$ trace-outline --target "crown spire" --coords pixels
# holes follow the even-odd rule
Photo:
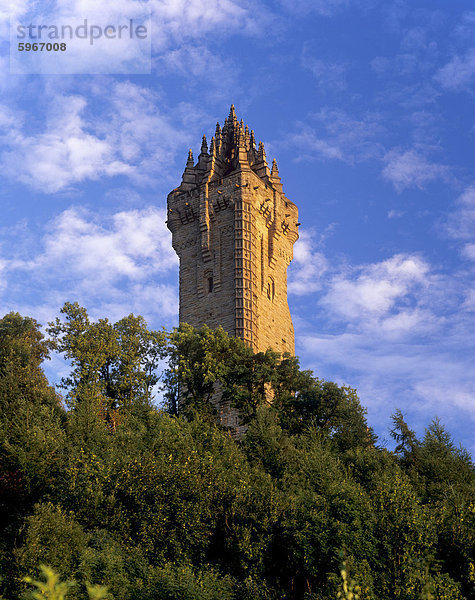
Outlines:
[[[283,187],[281,181],[278,168],[276,159],[274,157],[272,164],[271,174],[270,177],[273,184],[276,189],[281,192],[283,191]]]
[[[199,157],[195,165],[192,150],[189,151],[182,183],[187,185],[193,182],[197,185],[206,181],[215,180],[235,171],[247,171],[251,170],[263,180],[266,184],[270,184],[274,189],[282,191],[282,187],[277,162],[267,162],[265,147],[261,140],[258,144],[254,133],[244,121],[237,118],[234,105],[232,103],[228,117],[225,119],[223,127],[217,121],[215,133],[208,144],[207,136],[203,134]]]
[[[249,128],[247,124],[246,123],[244,132],[245,138],[245,143],[247,150],[250,150],[250,139]]]
[[[192,149],[189,149],[185,169],[183,173],[182,179],[182,183],[186,188],[194,186],[195,182],[194,162]]]
[[[263,142],[261,141],[260,140],[258,147],[258,160],[261,161],[266,161],[266,156]]]
[[[261,140],[258,146],[257,157],[256,161],[253,167],[253,169],[259,177],[260,177],[267,183],[270,178],[270,171],[267,163],[265,151],[263,142]]]

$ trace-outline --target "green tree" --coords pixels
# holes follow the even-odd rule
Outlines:
[[[456,581],[461,582],[463,592],[468,596],[474,593],[474,575],[473,550],[475,546],[475,512],[473,508],[473,499],[475,495],[475,469],[469,453],[465,449],[456,446],[447,430],[435,419],[426,430],[424,437],[421,442],[405,422],[401,413],[397,411],[393,418],[394,427],[391,433],[398,443],[395,451],[399,458],[400,464],[410,478],[413,486],[423,504],[430,508],[430,514],[437,524],[437,541],[432,550],[434,557],[441,561],[445,570]]]
[[[418,600],[418,589],[416,583],[418,577],[414,576],[414,561],[427,558],[435,550],[437,537],[435,516],[428,506],[422,504],[415,491],[408,476],[396,464],[393,469],[385,471],[378,476],[377,485],[372,496],[377,525],[375,531],[378,542],[378,557],[375,563],[379,593],[384,597],[400,598],[406,600]]]
[[[282,361],[277,370],[286,370],[284,378],[280,377],[280,381],[284,381],[284,386],[279,382],[276,395],[276,405],[280,413],[281,423],[283,428],[293,434],[298,434],[315,427],[331,439],[335,448],[342,452],[358,446],[367,447],[375,444],[376,438],[366,419],[366,410],[361,406],[355,390],[346,386],[340,387],[333,382],[321,380],[315,377],[308,371],[298,371],[298,364],[294,359],[292,369],[292,377],[288,377],[287,361]]]
[[[278,567],[280,585],[292,590],[288,597],[299,599],[304,598],[306,593],[312,598],[325,599],[336,595],[338,583],[330,574],[337,571],[340,560],[340,550],[345,547],[352,560],[354,574],[359,578],[365,573],[365,584],[370,588],[369,599],[373,591],[371,578],[366,575],[376,555],[377,542],[374,534],[375,522],[370,499],[364,489],[354,481],[341,460],[336,456],[331,444],[322,431],[314,427],[295,440],[295,451],[288,461],[288,467],[279,485],[284,495],[284,511],[281,516],[274,549],[274,558]]]
[[[101,319],[96,322],[90,320],[86,309],[76,304],[66,303],[60,311],[64,316],[64,322],[59,318],[49,325],[48,330],[54,349],[63,354],[70,361],[72,368],[70,375],[62,379],[61,387],[67,391],[67,399],[70,409],[77,409],[82,402],[88,402],[102,420],[114,431],[123,415],[141,406],[149,404],[153,394],[153,389],[159,379],[157,369],[163,356],[165,344],[165,332],[149,331],[143,318],[130,315],[113,324],[106,319]]]
[[[88,536],[75,518],[74,514],[48,502],[35,505],[33,514],[27,517],[24,538],[24,544],[16,551],[17,559],[23,573],[33,573],[37,576],[40,564],[47,564],[54,568],[62,577],[77,577],[79,572],[80,557],[87,545]]]
[[[57,572],[50,567],[43,565],[40,567],[42,579],[36,580],[30,577],[25,577],[25,582],[31,585],[34,589],[25,595],[27,600],[64,600],[68,597],[71,598],[70,592],[74,591],[76,587],[76,583],[72,581],[68,581],[62,582]],[[106,588],[102,586],[86,584],[86,588],[89,600],[103,600],[110,598]]]
[[[0,319],[0,569],[5,575],[7,589],[11,589],[17,575],[12,556],[13,548],[24,518],[34,504],[44,493],[50,493],[64,465],[64,432],[63,425],[65,417],[60,398],[48,383],[41,366],[43,361],[49,357],[50,344],[44,339],[37,321],[13,312]]]
[[[253,353],[241,340],[231,337],[220,327],[214,330],[205,325],[198,330],[187,324],[182,324],[169,334],[168,356],[169,364],[165,377],[165,386],[169,412],[176,415],[180,413],[191,419],[196,412],[214,421],[215,411],[210,402],[215,393],[225,393],[228,387],[232,385],[229,379],[234,366],[244,370],[244,363],[249,360]]]
[[[10,313],[0,320],[0,432],[4,450],[7,444],[25,443],[25,435],[28,436],[30,430],[44,415],[51,413],[57,416],[62,415],[61,400],[48,383],[41,366],[42,362],[49,357],[50,343],[44,339],[37,322],[33,319],[23,317],[16,313]]]

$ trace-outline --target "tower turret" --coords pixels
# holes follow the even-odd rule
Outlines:
[[[181,184],[168,195],[168,226],[172,233],[172,244],[180,259],[180,322],[186,322],[196,327],[206,324],[213,328],[220,325],[231,335],[241,338],[255,351],[263,351],[270,347],[279,352],[294,354],[294,332],[287,300],[287,268],[293,257],[293,245],[298,238],[298,211],[296,205],[285,196],[276,161],[272,162],[272,171],[268,166],[263,142],[259,142],[257,150],[254,132],[237,119],[233,104],[221,130],[219,122],[209,148],[204,135],[198,162],[194,164],[191,149],[189,155]]]

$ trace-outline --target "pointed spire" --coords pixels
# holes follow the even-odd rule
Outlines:
[[[220,154],[221,150],[222,138],[222,130],[220,126],[219,121],[216,126],[215,135],[215,141],[216,155]]]
[[[266,154],[263,142],[257,143],[254,131],[241,120],[237,119],[235,108],[233,103],[228,116],[221,127],[220,122],[216,123],[215,135],[211,139],[209,145],[205,134],[202,138],[201,151],[197,159],[196,165],[194,164],[193,153],[189,152],[184,178],[187,184],[193,180],[197,184],[219,177],[234,170],[247,171],[251,169],[267,184],[272,186],[276,190],[281,190],[279,171],[275,161],[271,165],[267,163]]]
[[[236,118],[235,124],[233,130],[233,141],[234,145],[239,146],[240,142],[241,132],[240,126]]]
[[[224,121],[223,126],[221,130],[221,140],[224,142],[226,138],[228,132],[229,126],[229,121],[227,117]]]
[[[258,151],[258,160],[261,161],[266,161],[266,156],[263,142],[261,141],[259,142]]]
[[[236,131],[236,145],[238,150],[237,157],[241,170],[250,170],[249,161],[246,145],[246,142],[244,124],[242,120],[241,123],[237,124]]]
[[[280,177],[277,164],[275,157],[273,160],[271,173],[270,177],[273,185],[274,187],[277,191],[282,192],[283,188]]]
[[[183,173],[182,180],[182,186],[184,186],[184,189],[190,189],[195,183],[195,174],[193,154],[192,149],[189,149],[188,156],[185,169]]]
[[[270,170],[267,163],[265,151],[263,142],[261,140],[258,145],[257,158],[253,168],[257,175],[267,183],[270,181]]]
[[[241,147],[245,147],[245,134],[243,125],[242,124],[239,126],[238,133],[238,145]]]

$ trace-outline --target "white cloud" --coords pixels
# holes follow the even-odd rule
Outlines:
[[[459,408],[473,420],[475,416],[474,404],[475,388],[472,382],[466,377],[462,367],[459,371],[459,383],[454,385],[452,376],[456,373],[450,373],[450,377],[445,377],[439,373],[432,373],[433,378],[427,378],[425,381],[415,382],[413,391],[425,401],[426,407],[430,407],[432,414],[439,416],[444,413],[444,420],[454,408]],[[450,388],[450,402],[447,407],[447,392]],[[442,367],[441,362],[437,366]]]
[[[382,74],[387,72],[391,65],[391,61],[387,57],[377,56],[370,61],[370,65],[374,72],[378,74]]]
[[[296,320],[296,335],[298,350],[304,362],[314,369],[318,376],[357,387],[362,403],[369,408],[369,421],[380,429],[388,426],[390,416],[398,407],[408,415],[410,424],[421,431],[437,414],[449,428],[456,427],[469,441],[471,424],[475,418],[472,358],[473,322],[470,313],[475,307],[475,294],[462,279],[434,274],[428,263],[417,255],[396,255],[390,259],[371,265],[362,265],[331,277],[323,283],[324,294],[320,303],[325,311],[316,310],[312,319],[313,325]],[[462,418],[466,424],[463,428],[456,420]]]
[[[456,209],[449,217],[447,224],[447,230],[449,234],[453,239],[464,240],[472,240],[475,234],[475,186],[466,189],[457,200],[456,205]]]
[[[0,39],[8,39],[10,28],[10,20],[17,18],[26,13],[33,4],[33,0],[3,0],[3,2],[0,6]]]
[[[13,125],[3,140],[10,149],[3,152],[1,158],[6,175],[18,179],[22,182],[47,192],[56,192],[72,184],[89,179],[97,179],[102,176],[111,176],[130,173],[130,166],[116,157],[112,146],[107,139],[102,139],[88,132],[80,115],[86,106],[85,98],[76,96],[55,98],[55,107],[58,112],[57,118],[49,124],[48,130],[44,133],[28,136]]]
[[[471,48],[464,56],[454,56],[451,61],[439,70],[435,77],[442,87],[450,91],[461,91],[470,88],[475,80],[475,48]]]
[[[322,16],[329,17],[334,15],[351,4],[359,4],[353,0],[280,0],[282,6],[290,12],[300,14],[306,14],[314,12]]]
[[[475,186],[470,186],[463,192],[457,200],[455,209],[448,217],[445,225],[445,229],[449,237],[462,243],[460,250],[461,255],[468,260],[475,261]]]
[[[314,113],[308,120],[316,122],[316,126],[310,126],[309,122],[297,124],[297,132],[289,136],[289,142],[296,148],[297,158],[302,159],[314,159],[318,157],[329,159],[337,159],[352,164],[375,158],[381,155],[383,151],[381,145],[375,140],[384,130],[380,123],[380,117],[376,114],[364,114],[360,119],[356,119],[342,110],[324,107],[318,113]]]
[[[1,154],[1,161],[6,175],[12,178],[16,178],[22,182],[47,192],[56,192],[73,184],[89,178],[96,179],[104,175],[108,176],[128,173],[129,165],[115,158],[113,149],[106,139],[101,139],[86,130],[81,114],[86,104],[84,98],[76,96],[56,98],[57,118],[49,124],[48,132],[26,136],[19,127],[12,125],[3,140],[8,149]]]
[[[475,261],[475,243],[467,243],[469,244],[465,244],[462,250],[462,254],[467,258],[472,261]]]
[[[0,133],[3,132],[9,133],[14,132],[17,126],[21,123],[20,119],[22,118],[20,114],[16,113],[7,106],[0,104]]]
[[[393,209],[392,209],[390,210],[389,210],[387,215],[388,219],[393,219],[400,218],[405,215],[405,211]]]
[[[321,300],[321,304],[334,316],[349,321],[368,325],[372,320],[376,320],[389,331],[404,330],[415,327],[420,321],[422,317],[422,312],[407,304],[409,298],[418,293],[420,289],[428,284],[429,267],[425,261],[416,255],[410,255],[398,254],[389,259],[382,262],[357,268],[354,273],[335,275],[329,283],[328,290]]]
[[[356,387],[362,402],[369,409],[369,421],[380,430],[389,424],[391,415],[398,407],[408,414],[410,425],[421,431],[436,414],[450,427],[457,427],[460,434],[470,430],[470,424],[475,418],[475,405],[473,401],[473,369],[471,364],[473,332],[473,319],[470,314],[475,305],[475,292],[470,289],[464,273],[446,274],[436,272],[424,257],[417,254],[397,254],[381,262],[351,266],[328,261],[325,276],[319,281],[320,289],[319,300],[309,311],[312,315],[311,320],[295,319],[297,348],[303,363],[314,369],[317,376]],[[472,195],[468,191],[460,202],[463,207],[471,203]],[[464,428],[454,421],[463,418],[467,424]]]
[[[469,312],[467,313],[474,312],[475,312],[475,286],[471,289],[467,290],[466,296],[462,307],[463,310]]]
[[[12,246],[8,256],[6,243],[1,264],[8,279],[13,295],[18,294],[26,275],[29,282],[28,289],[23,289],[23,311],[43,320],[51,319],[65,300],[75,300],[118,318],[133,311],[150,316],[175,317],[177,312],[177,286],[168,281],[169,275],[176,271],[178,260],[171,246],[171,236],[165,224],[165,211],[149,208],[141,210],[121,211],[106,217],[75,208],[70,208],[62,213],[48,225],[39,245],[29,246],[25,249]],[[3,305],[7,307],[9,290],[5,288]],[[38,292],[28,299],[33,289]]]
[[[474,391],[469,349],[465,336],[458,336],[452,322],[429,338],[410,337],[396,344],[382,332],[375,338],[368,339],[367,334],[343,332],[331,335],[311,335],[304,333],[298,337],[306,362],[314,367],[318,376],[328,378],[327,373],[331,373],[331,379],[357,387],[358,393],[363,405],[368,407],[370,424],[388,428],[391,414],[399,407],[408,417],[410,426],[422,431],[432,418],[438,415],[449,428],[464,429],[457,420],[464,419],[467,440],[470,440],[470,430],[475,417]],[[461,354],[453,355],[456,347],[460,348]]]
[[[294,246],[294,257],[289,272],[288,292],[291,294],[300,295],[311,293],[321,288],[322,282],[322,278],[325,274],[328,268],[327,260],[323,254],[315,249],[315,232],[302,230],[299,239]]]
[[[0,293],[2,293],[5,289],[7,285],[7,281],[5,275],[7,264],[7,262],[1,259],[0,260]]]
[[[112,3],[100,3],[89,0],[62,0],[49,2],[32,2],[24,3],[24,9],[14,15],[14,24],[26,26],[33,25],[32,36],[44,41],[52,41],[48,36],[50,29],[40,30],[35,29],[41,25],[61,27],[65,25],[75,29],[87,22],[87,30],[83,40],[80,36],[70,37],[69,32],[64,40],[67,44],[67,51],[58,56],[50,52],[11,54],[11,68],[14,73],[68,74],[81,73],[89,74],[100,73],[149,73],[151,61],[151,28],[149,3],[139,2],[131,0],[117,0]],[[115,34],[114,39],[108,38],[101,32],[108,26],[116,28],[129,24],[130,20],[136,25],[146,25],[148,34],[144,39],[137,36],[121,35]],[[95,29],[96,39],[91,41],[93,25]]]
[[[314,129],[310,128],[303,124],[299,124],[299,131],[290,137],[290,142],[299,149],[297,159],[314,159],[318,156],[322,158],[344,160],[344,155],[341,149],[334,143],[323,139],[316,133]]]
[[[170,235],[165,225],[165,213],[156,209],[124,211],[115,214],[104,224],[96,221],[88,213],[72,207],[60,214],[49,227],[49,231],[43,239],[44,250],[29,262],[23,264],[24,268],[35,271],[39,268],[58,269],[72,277],[84,280],[81,285],[104,285],[118,280],[123,277],[133,281],[142,281],[152,273],[162,272],[174,268],[177,262],[175,254],[171,247]]]
[[[161,72],[165,70],[176,75],[180,75],[185,78],[188,86],[202,85],[205,80],[208,85],[207,96],[229,98],[229,90],[238,87],[237,80],[239,73],[239,65],[234,64],[231,60],[215,52],[211,52],[205,45],[190,44],[165,51],[156,61],[157,69]]]
[[[312,55],[308,49],[304,49],[301,60],[302,66],[312,72],[318,83],[320,88],[326,91],[341,91],[347,87],[345,76],[346,74],[346,66],[342,63],[325,61]]]
[[[401,191],[407,188],[414,187],[421,189],[427,184],[438,179],[445,179],[449,173],[449,167],[428,161],[425,156],[413,149],[404,151],[397,149],[393,149],[384,155],[384,161],[386,164],[382,172],[383,177],[391,182],[397,191]]]
[[[185,134],[172,124],[172,119],[158,108],[158,99],[154,93],[129,82],[112,83],[102,106],[102,114],[95,113],[91,105],[94,101],[94,95],[89,97],[89,104],[82,95],[53,95],[50,99],[44,132],[28,133],[24,116],[4,107],[0,107],[0,128],[3,123],[3,133],[0,137],[5,149],[0,156],[0,163],[6,176],[47,193],[54,193],[68,188],[84,181],[120,175],[128,176],[136,183],[143,185],[152,183],[157,173],[173,163],[175,149],[184,144]]]
[[[144,41],[126,38],[110,40],[104,37],[94,42],[94,47],[77,40],[69,41],[68,55],[60,62],[51,60],[50,56],[36,57],[35,62],[48,63],[41,72],[97,73],[146,72],[138,68],[145,68],[149,51],[148,42],[152,42],[152,54],[156,57],[162,57],[171,51],[189,48],[196,41],[204,40],[210,35],[222,36],[234,33],[254,36],[262,34],[263,26],[270,27],[276,19],[273,12],[262,3],[249,0],[149,0],[143,3],[132,0],[117,0],[112,3],[102,3],[95,0],[66,0],[42,4],[29,0],[22,0],[12,16],[35,23],[64,24],[78,25],[87,19],[88,23],[103,27],[127,23],[133,18],[137,24],[150,10],[152,35]],[[0,15],[0,30],[8,31],[9,12],[5,8]],[[74,70],[64,70],[62,62],[67,62]],[[22,57],[21,66],[26,57]]]
[[[153,12],[154,28],[158,35],[162,34],[162,44],[166,35],[171,35],[177,40],[181,40],[185,37],[191,37],[196,38],[205,36],[215,29],[221,32],[237,31],[248,34],[254,34],[258,33],[257,21],[260,16],[262,9],[258,3],[250,3],[243,0],[239,1],[225,0],[155,0],[151,2]]]

